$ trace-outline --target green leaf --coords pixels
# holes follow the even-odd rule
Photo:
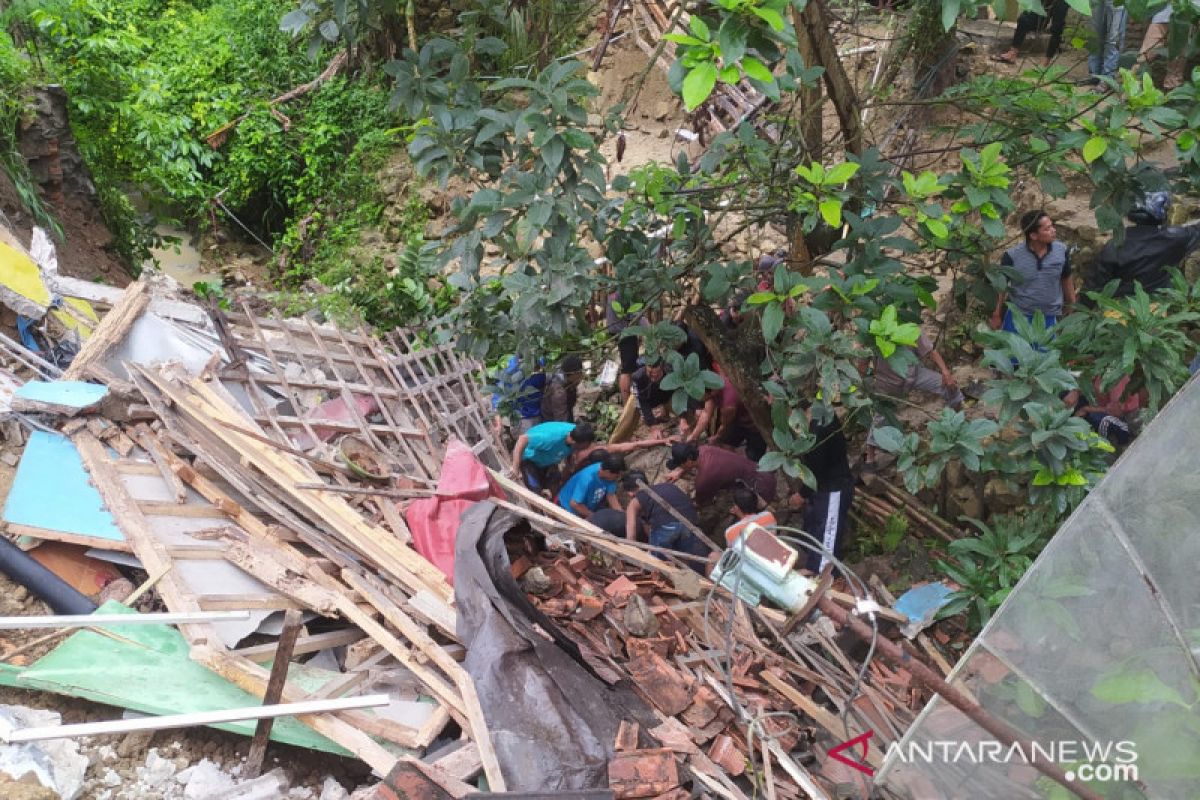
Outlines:
[[[698,38],[706,42],[711,39],[711,35],[709,27],[699,16],[693,15],[689,21],[689,28]]]
[[[1101,701],[1113,704],[1166,702],[1184,707],[1189,706],[1176,690],[1167,685],[1151,670],[1138,670],[1130,672],[1119,671],[1105,675],[1092,686],[1092,695]]]
[[[778,336],[783,324],[784,318],[784,312],[782,304],[778,303],[770,303],[764,311],[762,321],[763,336],[768,344],[773,343]]]
[[[711,94],[715,86],[717,78],[717,68],[711,61],[701,63],[688,72],[683,82],[682,89],[682,96],[687,110],[692,111],[704,102]]]
[[[942,0],[942,26],[945,31],[949,31],[954,25],[959,14],[961,4],[960,0]]]
[[[925,226],[934,237],[941,239],[947,238],[949,233],[948,228],[940,219],[928,218],[924,220]]]
[[[662,36],[663,39],[674,43],[692,46],[699,46],[707,44],[704,41],[684,34],[674,33],[667,33]]]
[[[1067,0],[1069,6],[1079,14],[1085,17],[1091,17],[1091,4],[1090,0]]]
[[[773,9],[764,7],[751,6],[750,9],[753,13],[765,22],[775,31],[782,31],[785,26],[784,20],[781,14]]]
[[[721,56],[725,64],[734,65],[742,59],[745,54],[748,31],[747,27],[738,16],[726,16],[718,30],[717,41]]]
[[[736,65],[729,65],[721,69],[719,73],[719,78],[722,82],[732,84],[736,83],[740,78],[740,74]]]
[[[563,158],[565,147],[563,140],[559,136],[555,136],[548,140],[541,150],[541,156],[543,161],[549,170],[556,171],[560,168]]]
[[[741,61],[741,67],[748,77],[768,83],[774,80],[774,76],[771,72],[763,63],[753,56],[745,56]]]
[[[860,165],[853,162],[844,162],[831,168],[827,173],[823,182],[826,185],[838,185],[843,184],[850,180],[860,169]]]
[[[757,292],[749,296],[745,302],[749,305],[762,305],[778,299],[778,295],[773,292],[767,291],[762,292]]]
[[[842,219],[842,201],[834,198],[828,198],[820,202],[819,206],[819,210],[822,217],[829,226],[835,228],[840,227]]]
[[[1106,151],[1108,147],[1108,142],[1106,138],[1095,136],[1089,139],[1084,146],[1082,152],[1083,157],[1086,163],[1091,163],[1102,156]]]

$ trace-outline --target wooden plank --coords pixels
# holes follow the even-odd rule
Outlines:
[[[10,533],[20,536],[26,536],[37,539],[75,544],[93,548],[113,550],[128,553],[134,553],[132,546],[126,541],[84,536],[14,523],[6,523],[5,527]]]
[[[149,455],[153,463],[168,486],[177,503],[184,503],[187,498],[187,489],[170,468],[169,461],[166,451],[158,437],[144,424],[139,424],[132,431],[134,437],[137,442]]]
[[[159,516],[224,519],[226,516],[221,510],[209,505],[175,503],[158,501],[138,500],[137,504],[144,515],[151,516]]]
[[[264,706],[273,706],[280,702],[297,638],[303,624],[303,618],[299,610],[289,610],[285,616],[282,632],[276,646],[276,650],[263,700]],[[249,778],[259,777],[266,756],[268,743],[274,720],[268,717],[259,720],[256,726],[242,774]]]
[[[302,655],[329,648],[348,645],[365,638],[364,634],[356,628],[347,628],[342,630],[332,631],[300,637],[295,644],[293,654]],[[265,644],[251,646],[235,649],[232,653],[256,662],[264,662],[272,660],[276,646],[274,642]]]
[[[280,595],[273,594],[269,595],[198,595],[195,600],[201,609],[207,611],[248,609],[263,610],[283,610],[294,609],[298,607],[296,603]]]
[[[473,743],[468,743],[451,753],[435,760],[431,763],[459,780],[470,781],[482,771],[483,763],[477,746]]]
[[[73,441],[94,484],[121,531],[146,570],[152,574],[165,573],[159,585],[159,591],[169,610],[180,612],[197,612],[202,610],[190,589],[185,585],[177,571],[171,570],[173,563],[164,546],[154,535],[145,516],[108,462],[104,446],[85,428],[74,435]],[[212,627],[205,624],[180,625],[180,630],[193,646],[206,644],[210,641],[220,641]]]
[[[459,690],[473,740],[478,748],[488,782],[493,792],[506,792],[505,779],[501,771],[482,709],[479,702],[471,676],[439,646],[396,605],[389,602],[377,586],[373,585],[370,578],[343,570],[343,578],[381,612],[386,620],[393,625],[452,679]]]
[[[150,298],[147,282],[140,280],[127,287],[117,304],[106,315],[88,338],[63,375],[63,379],[76,381],[85,379],[89,376],[91,366],[100,364],[108,351],[122,340],[145,308]]]
[[[840,717],[827,710],[768,670],[763,670],[759,676],[787,700],[811,718],[819,725],[840,741],[845,737],[845,728]],[[880,751],[868,751],[866,759],[876,770],[882,767],[882,759]],[[855,734],[862,732],[855,729],[853,720],[851,720],[851,732]],[[724,687],[720,687],[720,692],[724,693]]]
[[[19,743],[55,739],[117,734],[144,731],[191,728],[254,719],[271,719],[283,716],[303,716],[357,708],[381,707],[391,702],[387,695],[377,694],[333,700],[305,701],[245,708],[160,716],[154,716],[109,721],[16,729],[0,733],[0,738],[7,743]]]

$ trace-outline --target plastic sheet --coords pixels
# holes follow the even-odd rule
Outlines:
[[[454,581],[455,542],[462,514],[473,504],[494,495],[503,496],[468,446],[457,440],[452,440],[448,443],[437,485],[437,496],[412,502],[405,514],[415,549],[442,572],[453,585]]]
[[[512,576],[504,542],[505,534],[529,532],[528,524],[519,518],[484,501],[467,509],[458,532],[455,565],[458,636],[468,650],[464,666],[473,679],[510,792],[549,791],[607,787],[607,764],[612,755],[616,732],[623,717],[651,728],[658,723],[653,714],[624,684],[610,688],[587,668],[576,649],[551,620],[533,607]],[[535,629],[535,625],[555,639],[551,642]]]
[[[954,684],[971,692],[987,711],[1026,733],[1054,761],[1106,798],[1194,800],[1200,793],[1200,587],[1195,571],[1200,561],[1200,426],[1200,386],[1194,378],[1153,422],[1062,527],[955,668]],[[1030,797],[1065,798],[1074,796],[1020,762],[976,758],[978,747],[942,754],[940,742],[975,744],[992,737],[960,713],[935,697],[900,744],[906,752],[889,759],[875,782],[905,797]],[[913,757],[910,747],[935,748],[933,758]]]

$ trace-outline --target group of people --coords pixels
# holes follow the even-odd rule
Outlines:
[[[1103,78],[1110,78],[1116,75],[1121,53],[1124,47],[1128,17],[1127,7],[1112,0],[1091,0],[1091,24],[1095,38],[1088,59],[1090,80],[1097,83]],[[999,62],[1017,64],[1021,45],[1030,33],[1048,28],[1049,33],[1045,53],[1045,65],[1051,64],[1060,51],[1069,5],[1068,0],[1046,0],[1043,4],[1044,15],[1032,10],[1020,13],[1010,46],[993,58]],[[1171,2],[1152,16],[1139,51],[1139,59],[1147,65],[1154,61],[1167,42],[1167,35],[1172,14]],[[1168,60],[1163,86],[1167,91],[1176,88],[1183,83],[1185,61],[1181,58]]]
[[[662,385],[668,372],[663,360],[642,361],[636,336],[619,337],[623,397],[628,392],[650,434],[647,439],[620,443],[598,443],[591,423],[575,420],[575,404],[584,366],[576,356],[567,356],[547,375],[543,364],[526,374],[514,359],[500,375],[501,387],[516,393],[507,412],[516,434],[511,466],[528,487],[612,534],[696,557],[706,557],[715,549],[700,532],[701,509],[710,508],[719,497],[726,497],[734,531],[741,520],[772,512],[778,500],[783,515],[799,514],[801,526],[830,553],[840,553],[855,485],[841,419],[811,420],[810,431],[816,443],[804,459],[817,484],[811,488],[757,468],[768,445],[729,379],[677,415],[672,412],[670,390]],[[1040,314],[1050,328],[1078,302],[1070,251],[1058,238],[1053,220],[1044,210],[1029,210],[1019,218],[1021,241],[1004,252],[999,264],[1008,277],[1008,290],[1000,295],[990,319],[991,327],[1018,335]],[[1177,266],[1200,245],[1200,225],[1167,226],[1171,198],[1165,191],[1146,194],[1129,215],[1132,226],[1101,250],[1083,288],[1097,291],[1115,279],[1117,297],[1133,293],[1136,283],[1149,292],[1169,285],[1168,267]],[[944,404],[958,410],[966,399],[949,367],[925,333],[911,346],[916,360],[902,375],[881,355],[864,367],[869,388],[876,397],[904,398],[917,391],[940,397]],[[1121,446],[1130,439],[1129,417],[1140,407],[1138,395],[1126,396],[1128,379],[1112,387],[1094,386],[1089,398],[1078,392],[1063,398],[1104,437]],[[636,450],[670,445],[666,476],[651,484],[644,473],[627,468],[626,456]],[[814,552],[807,565],[815,571],[823,567],[823,557]],[[705,352],[699,354],[705,367],[720,371],[720,366]],[[875,443],[869,435],[863,462],[873,461]],[[680,348],[695,352],[704,346],[691,337]],[[740,309],[730,309],[726,324],[739,325]],[[690,494],[681,488],[685,477],[693,488]]]

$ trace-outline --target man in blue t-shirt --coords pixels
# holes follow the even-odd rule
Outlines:
[[[559,505],[585,519],[605,505],[615,510],[620,510],[620,504],[617,497],[617,482],[625,471],[625,463],[623,457],[617,454],[605,454],[599,461],[581,469],[569,478],[558,495]]]
[[[579,423],[559,422],[546,422],[535,426],[518,438],[512,454],[513,471],[522,476],[527,486],[535,492],[549,491],[551,497],[559,481],[559,465],[575,453],[583,451],[594,439],[594,431],[590,424],[584,421]]]

